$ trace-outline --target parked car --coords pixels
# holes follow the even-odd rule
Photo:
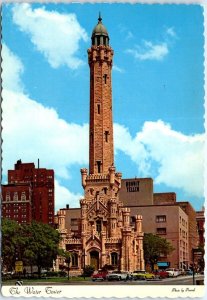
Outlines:
[[[169,277],[169,273],[167,271],[163,270],[159,269],[161,270],[156,270],[152,273],[154,274],[156,278],[161,278],[159,279],[168,278]]]
[[[92,281],[101,280],[103,281],[104,279],[105,281],[108,274],[108,272],[106,271],[97,271],[99,272],[95,272],[91,277]]]
[[[187,269],[185,270],[186,274],[187,275],[193,275],[193,271],[191,269]]]
[[[165,270],[169,273],[169,277],[178,277],[179,276],[179,272],[178,269],[173,268],[169,268]]]
[[[131,279],[131,274],[127,272],[116,271],[112,271],[114,272],[108,274],[106,277],[108,281],[117,280],[124,280]]]
[[[134,271],[132,274],[132,276],[134,280],[137,280],[142,279],[140,280],[154,279],[155,277],[156,276],[152,273],[147,272],[143,270],[136,270],[138,271]]]

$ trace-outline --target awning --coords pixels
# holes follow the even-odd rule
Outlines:
[[[157,262],[158,267],[167,267],[171,264],[169,262]]]

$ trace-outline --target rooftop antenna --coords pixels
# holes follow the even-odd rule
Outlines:
[[[39,168],[39,157],[38,159],[38,170]]]

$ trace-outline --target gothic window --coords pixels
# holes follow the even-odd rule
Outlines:
[[[105,187],[103,188],[104,194],[107,194],[107,187]]]
[[[117,266],[118,264],[118,254],[116,252],[112,252],[114,253],[111,253],[111,263],[113,266]]]
[[[109,131],[105,131],[105,141],[108,142]]]
[[[78,267],[78,254],[77,253],[73,253],[72,255],[71,266],[74,267]]]
[[[101,227],[101,220],[97,220],[96,223],[96,230],[99,234],[100,233],[102,228]]]
[[[97,161],[98,174],[99,173],[101,173],[101,161]]]

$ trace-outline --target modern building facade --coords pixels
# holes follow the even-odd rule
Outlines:
[[[34,163],[22,163],[21,160],[18,160],[14,167],[14,170],[8,170],[8,184],[2,186],[2,207],[3,217],[4,217],[16,220],[20,223],[28,223],[32,220],[52,225],[54,222],[54,171],[39,167],[39,161],[38,164],[38,168],[35,167]]]
[[[135,226],[130,226],[130,208],[123,207],[123,203],[119,200],[119,193],[121,186],[121,180],[122,174],[116,171],[114,164],[113,126],[112,113],[112,84],[111,75],[113,56],[113,51],[109,44],[109,36],[105,27],[103,26],[101,17],[99,16],[98,23],[94,29],[91,37],[92,43],[91,47],[88,51],[88,61],[90,69],[90,117],[89,140],[89,173],[87,169],[81,169],[82,183],[84,191],[84,197],[80,201],[80,210],[60,210],[55,218],[63,238],[60,246],[71,253],[72,258],[71,271],[80,273],[85,265],[93,265],[96,270],[107,265],[112,265],[117,269],[124,271],[133,271],[136,269],[144,269],[143,244],[142,216],[138,214],[135,217]],[[60,268],[64,263],[61,259],[56,261],[56,269]],[[68,228],[67,222],[70,223]]]
[[[185,268],[193,264],[192,249],[198,247],[198,233],[196,221],[196,213],[191,204],[185,201],[177,201],[175,192],[165,193],[153,193],[153,180],[150,178],[131,178],[129,179],[122,179],[122,186],[120,192],[120,200],[123,201],[125,207],[129,207],[131,211],[131,219],[139,211],[143,218],[143,231],[146,233],[153,233],[166,238],[173,246],[175,250],[167,257],[161,259],[166,262],[165,267],[170,266],[176,268]]]

